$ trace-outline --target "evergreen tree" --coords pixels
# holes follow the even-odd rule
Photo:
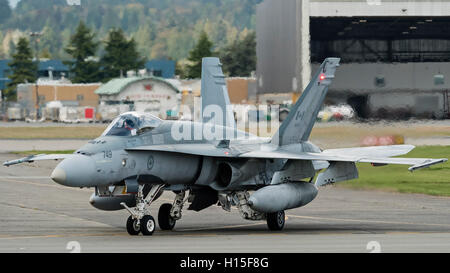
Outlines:
[[[43,30],[43,34],[40,38],[40,48],[48,48],[49,52],[53,58],[66,59],[71,59],[70,55],[65,52],[64,47],[68,45],[80,18],[84,18],[84,22],[97,36],[97,41],[107,38],[109,27],[121,27],[128,37],[133,36],[138,46],[138,50],[142,56],[149,58],[169,57],[179,61],[187,59],[189,52],[194,47],[193,36],[197,41],[197,36],[201,30],[205,30],[216,48],[221,48],[225,46],[246,29],[255,29],[255,13],[256,5],[260,0],[168,0],[164,1],[156,0],[82,0],[82,6],[67,6],[67,0],[20,0],[9,19],[0,25],[0,31],[6,36],[6,32],[18,30],[22,32],[37,31]],[[0,6],[0,12],[7,12],[11,9],[5,5],[6,9]],[[8,41],[4,45],[4,54],[8,55]],[[98,50],[97,54],[103,55]]]
[[[99,82],[101,78],[100,71],[100,63],[96,60],[95,55],[97,51],[99,43],[94,41],[95,36],[82,20],[78,26],[75,34],[71,36],[69,45],[64,49],[74,60],[65,62],[70,68],[71,80],[76,83],[80,83]]]
[[[256,36],[255,32],[250,32],[245,38],[241,40],[237,40],[223,49],[220,54],[223,65],[223,69],[228,76],[235,77],[241,76],[243,77],[247,77],[251,75],[251,72],[256,70]]]
[[[200,78],[201,74],[202,58],[206,57],[210,57],[214,55],[212,51],[213,43],[209,39],[205,31],[200,34],[200,37],[195,47],[190,51],[188,60],[191,62],[191,65],[187,65],[187,78]]]
[[[16,88],[19,83],[36,82],[37,70],[37,65],[33,62],[33,58],[31,49],[28,40],[25,38],[20,38],[17,45],[16,50],[12,57],[12,61],[9,63],[12,73],[9,77],[11,81],[8,85],[5,93],[5,97],[9,100],[16,100]]]
[[[132,70],[136,70],[143,67],[145,62],[143,58],[142,59],[137,51],[136,41],[132,38],[127,40],[122,30],[123,29],[112,29],[109,33],[108,41],[106,41],[105,54],[103,57],[101,62],[103,66],[104,80],[106,80],[126,74],[127,71]]]
[[[0,0],[0,24],[4,23],[7,19],[9,19],[12,13],[11,8],[10,8],[8,0]]]

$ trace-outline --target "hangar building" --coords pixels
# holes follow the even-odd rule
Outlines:
[[[311,74],[326,57],[340,57],[342,62],[327,98],[329,103],[347,103],[353,106],[360,117],[388,117],[393,115],[404,117],[414,116],[440,118],[448,117],[449,112],[450,68],[450,1],[354,0],[337,1],[327,0],[265,0],[257,6],[256,26],[257,38],[257,82],[258,94],[301,92],[308,84]]]
[[[149,113],[164,119],[172,117],[172,111],[176,111],[181,100],[181,93],[179,89],[168,80],[156,77],[130,77],[128,78],[120,78],[114,79],[99,87],[95,92],[100,98],[100,103],[98,111],[101,115],[101,119],[106,121],[114,118],[121,113],[128,111],[136,111]]]

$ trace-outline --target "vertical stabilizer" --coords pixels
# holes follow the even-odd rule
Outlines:
[[[228,93],[225,77],[222,71],[222,65],[218,58],[211,57],[202,59],[202,72],[201,87],[203,122],[205,123],[210,122],[211,118],[203,116],[205,112],[207,113],[212,110],[219,109],[221,110],[223,120],[215,120],[216,125],[218,125],[236,128],[234,117]]]
[[[318,115],[327,93],[329,87],[335,74],[336,68],[339,66],[340,58],[327,58],[316,73],[298,101],[291,110],[289,115],[280,127],[278,131],[272,139],[272,143],[280,145],[280,146],[298,143],[308,140]]]

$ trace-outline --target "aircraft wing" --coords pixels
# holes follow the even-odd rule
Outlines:
[[[378,164],[389,164],[412,165],[408,170],[412,171],[448,161],[446,159],[410,158],[391,158],[391,157],[405,154],[412,150],[415,146],[407,145],[398,145],[369,147],[325,150],[321,153],[303,152],[295,152],[280,148],[272,151],[255,150],[254,147],[247,147],[244,145],[235,147],[221,148],[212,144],[175,144],[171,145],[158,145],[144,146],[127,149],[127,151],[155,151],[179,153],[213,157],[236,158],[290,159],[295,160],[306,160],[336,162],[354,162]]]
[[[333,154],[335,155],[344,154],[356,156],[360,156],[383,157],[387,157],[398,156],[406,154],[413,150],[416,147],[412,145],[392,145],[388,146],[383,146],[361,147],[351,148],[335,149],[331,149],[323,151],[324,154]]]
[[[42,154],[38,155],[34,155],[15,160],[9,161],[3,163],[4,166],[9,167],[9,166],[24,163],[31,163],[35,161],[52,160],[57,160],[69,158],[70,157],[74,155],[72,154],[51,154],[47,155],[45,154]]]
[[[166,152],[187,154],[203,156],[216,157],[237,157],[241,154],[251,150],[244,150],[236,148],[222,148],[218,147],[213,144],[184,144],[162,145],[157,145],[143,146],[132,148],[125,149],[128,151],[155,151]]]
[[[396,156],[408,153],[415,146],[405,145],[396,145],[392,146],[384,146],[370,147],[356,148],[340,149],[326,150],[321,153],[302,152],[298,153],[279,149],[275,151],[254,151],[240,155],[239,157],[252,158],[273,158],[282,159],[305,160],[316,160],[334,162],[351,162],[360,163],[387,164],[410,165],[409,171],[413,171],[419,169],[428,167],[437,164],[446,162],[448,159],[411,158],[391,158],[391,156]]]

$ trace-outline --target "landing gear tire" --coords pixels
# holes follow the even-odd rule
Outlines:
[[[141,233],[145,236],[151,236],[154,232],[156,228],[156,224],[154,218],[150,215],[145,215],[140,221],[140,229]]]
[[[126,226],[128,234],[134,236],[135,236],[139,234],[140,232],[140,226],[138,220],[132,218],[134,217],[130,216],[129,216],[127,220]]]
[[[284,228],[285,222],[285,213],[284,211],[281,211],[273,213],[268,213],[267,216],[267,225],[270,230],[275,231],[280,231]]]
[[[162,205],[161,204],[158,215],[158,221],[159,227],[163,230],[173,230],[174,226],[175,228],[176,221],[170,214],[172,209],[172,205],[167,203]]]

